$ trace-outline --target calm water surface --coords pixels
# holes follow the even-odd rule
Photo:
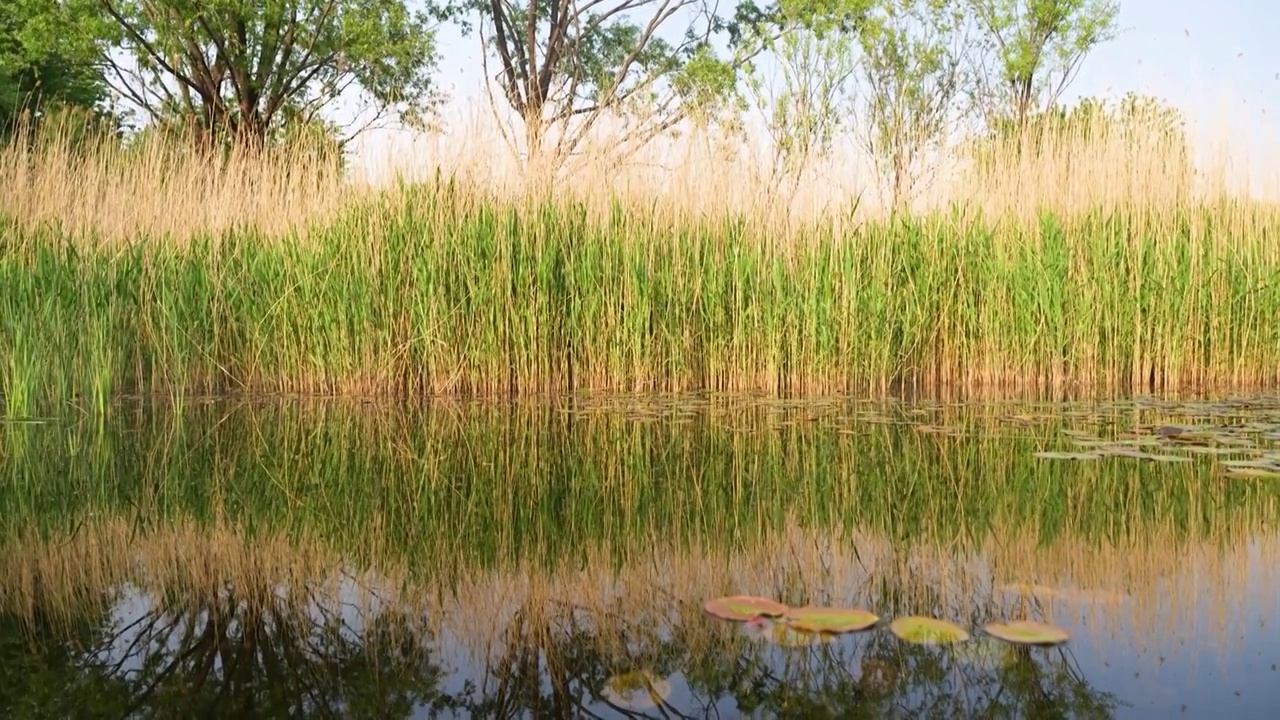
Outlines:
[[[0,706],[5,717],[1031,717],[1278,717],[1280,709],[1280,398],[1045,404],[887,404],[840,399],[784,402],[737,397],[591,399],[524,405],[454,404],[404,412],[370,404],[207,401],[181,407],[123,402],[106,421],[76,415],[0,424]],[[857,606],[880,615],[882,625],[867,632],[817,638],[714,619],[702,610],[706,599],[752,593],[788,603]],[[1053,648],[1015,648],[981,632],[987,622],[1022,618],[1050,622],[1070,632],[1070,642]],[[949,619],[972,633],[969,641],[948,646],[909,645],[882,626],[906,614]]]

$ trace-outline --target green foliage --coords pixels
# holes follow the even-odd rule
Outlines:
[[[730,122],[743,110],[737,75],[746,59],[738,54],[722,59],[714,49],[713,38],[727,30],[737,33],[737,27],[697,1],[621,0],[581,4],[565,0],[526,4],[483,0],[453,0],[437,8],[438,17],[458,23],[465,33],[473,32],[477,19],[486,32],[485,62],[497,66],[492,74],[509,106],[524,121],[527,157],[542,156],[559,163],[572,154],[603,116],[624,116],[630,129],[618,145],[633,148],[669,130],[689,117],[701,125],[716,121]],[[554,146],[544,146],[550,136],[555,136]]]
[[[87,0],[60,2],[56,0],[6,0],[0,7],[0,142],[16,130],[20,122],[32,129],[50,114],[62,109],[75,109],[87,114],[87,123],[110,122],[111,116],[107,109],[109,94],[97,61],[105,40],[104,24],[95,4]]]
[[[984,34],[976,54],[981,64],[980,83],[975,98],[988,118],[1009,117],[1020,123],[1035,110],[1051,108],[1075,76],[1085,56],[1097,45],[1114,39],[1119,31],[1116,21],[1119,10],[1118,0],[966,0]]]
[[[286,122],[316,122],[343,96],[353,91],[362,99],[362,110],[372,123],[394,116],[413,126],[427,121],[439,100],[431,74],[437,61],[435,37],[424,12],[411,12],[402,0],[293,0],[192,2],[188,0],[103,0],[122,33],[123,60],[107,59],[120,76],[119,91],[150,120],[198,130],[208,144],[224,140],[258,144],[281,132]]]
[[[957,115],[956,102],[966,82],[962,67],[965,39],[962,34],[964,19],[960,6],[952,0],[883,0],[864,22],[859,33],[863,55],[861,66],[866,92],[867,148],[888,180],[891,206],[909,200],[920,172],[918,167],[921,155],[942,141]]]
[[[745,110],[745,100],[740,92],[738,70],[734,65],[717,57],[709,45],[704,44],[699,46],[692,52],[687,61],[675,69],[671,76],[671,83],[676,93],[681,97],[690,117],[702,125],[717,119],[729,118]]]
[[[794,26],[783,32],[779,37],[767,39],[765,46],[772,55],[776,66],[776,78],[768,77],[755,67],[748,81],[758,105],[767,112],[767,124],[775,149],[775,179],[779,183],[790,176],[797,189],[802,176],[811,161],[828,155],[842,133],[850,127],[853,107],[853,78],[858,66],[857,43],[853,38],[841,33],[825,33]]]

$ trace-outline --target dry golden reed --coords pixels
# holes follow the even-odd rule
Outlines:
[[[872,160],[850,135],[825,154],[803,162],[803,176],[779,179],[771,168],[777,145],[753,123],[736,132],[682,125],[619,158],[616,151],[624,132],[602,122],[581,147],[551,170],[555,179],[534,177],[520,157],[524,150],[503,138],[510,132],[489,108],[463,104],[453,115],[450,133],[386,135],[354,144],[346,173],[299,148],[281,147],[256,155],[232,154],[215,168],[174,135],[150,134],[126,148],[113,139],[86,138],[71,124],[42,128],[37,142],[14,142],[0,149],[0,170],[9,181],[0,187],[0,212],[25,222],[54,224],[70,232],[92,231],[114,238],[220,232],[229,228],[254,227],[271,236],[327,217],[369,192],[395,192],[396,180],[422,183],[443,172],[490,196],[512,200],[546,189],[606,211],[617,199],[674,219],[744,216],[749,223],[799,232],[816,220],[869,221],[890,210]],[[929,159],[918,173],[924,190],[909,204],[916,213],[959,206],[991,218],[1033,218],[1045,211],[1059,215],[1137,208],[1164,215],[1189,204],[1222,203],[1231,196],[1233,167],[1248,165],[1236,156],[1257,151],[1232,144],[1238,129],[1224,123],[1210,151],[1196,153],[1189,136],[1170,136],[1165,118],[1139,111],[1123,123],[1073,123],[1032,129],[1028,136],[976,143],[963,136]],[[1254,205],[1240,195],[1227,206]]]
[[[215,162],[191,151],[188,145],[168,135],[146,135],[126,146],[112,138],[74,133],[64,126],[44,127],[32,137],[27,133],[0,149],[0,175],[7,179],[0,187],[0,216],[6,215],[27,227],[52,227],[74,237],[94,236],[118,242],[135,242],[149,237],[182,240],[197,234],[215,234],[235,229],[252,228],[274,237],[333,215],[360,195],[359,187],[347,181],[341,168],[293,147],[271,148],[259,154],[233,152]]]

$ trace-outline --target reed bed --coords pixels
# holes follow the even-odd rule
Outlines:
[[[1060,141],[1031,164],[1020,149],[1004,174],[989,156],[965,187],[989,189],[988,201],[963,198],[906,214],[859,218],[847,206],[796,221],[765,209],[748,213],[710,204],[695,209],[635,190],[580,192],[590,173],[553,193],[502,194],[460,171],[376,191],[282,156],[227,160],[214,171],[163,149],[95,150],[53,144],[0,153],[0,168],[20,181],[0,192],[0,390],[11,416],[44,411],[69,401],[101,411],[121,394],[291,393],[360,395],[415,400],[430,396],[496,397],[570,391],[747,391],[780,394],[887,391],[904,386],[971,393],[1051,391],[1108,392],[1274,386],[1280,378],[1280,257],[1275,208],[1248,200],[1190,195],[1188,169],[1147,175],[1132,167],[1100,197],[1062,190],[1091,180],[1098,168]],[[1012,202],[1010,193],[1034,189],[1037,179],[1063,202]],[[1116,160],[1116,141],[1077,147]]]

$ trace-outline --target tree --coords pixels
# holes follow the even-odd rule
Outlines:
[[[55,0],[8,0],[0,6],[0,139],[5,139],[22,126],[32,130],[45,119],[61,110],[74,110],[88,116],[89,121],[110,121],[112,116],[108,106],[109,92],[97,62],[103,41],[103,26],[93,6],[86,7],[83,2],[59,2]]]
[[[982,41],[974,49],[977,68],[974,100],[989,121],[1002,116],[1012,118],[1019,129],[1031,113],[1052,107],[1077,75],[1084,57],[1096,46],[1115,38],[1119,31],[1116,21],[1119,9],[1118,0],[967,0],[982,35]]]
[[[928,152],[945,141],[959,110],[958,103],[966,80],[962,60],[967,41],[961,9],[953,0],[882,0],[859,33],[863,54],[861,78],[865,87],[865,145],[881,176],[889,178],[889,201],[894,208],[910,200],[921,178],[921,164]]]
[[[348,92],[358,95],[367,120],[341,142],[377,123],[395,117],[411,125],[421,125],[441,101],[431,77],[437,61],[435,38],[424,13],[411,13],[402,0],[101,0],[102,6],[119,27],[121,53],[106,56],[111,86],[154,123],[180,125],[193,132],[203,147],[224,141],[243,147],[261,147],[288,122],[314,123]]]
[[[722,60],[713,49],[712,38],[725,31],[736,44],[770,17],[748,2],[739,8],[740,23],[718,17],[706,0],[533,0],[522,4],[507,0],[456,0],[441,9],[441,17],[459,21],[465,34],[478,28],[486,77],[490,76],[490,63],[497,64],[491,80],[524,127],[524,159],[556,168],[574,154],[602,119],[613,116],[626,124],[615,154],[621,158],[689,118],[705,123],[722,113],[733,113],[738,107],[738,73],[749,55],[741,52]],[[507,144],[517,156],[522,155],[511,137]],[[668,39],[674,29],[679,38]]]
[[[857,41],[845,33],[823,32],[802,27],[790,27],[775,39],[769,39],[766,46],[778,67],[774,77],[768,77],[757,68],[753,68],[749,80],[754,99],[765,115],[765,122],[774,150],[770,186],[779,191],[784,181],[791,181],[791,196],[798,189],[801,179],[811,163],[828,155],[837,137],[846,129],[854,95],[853,80],[858,67]]]

